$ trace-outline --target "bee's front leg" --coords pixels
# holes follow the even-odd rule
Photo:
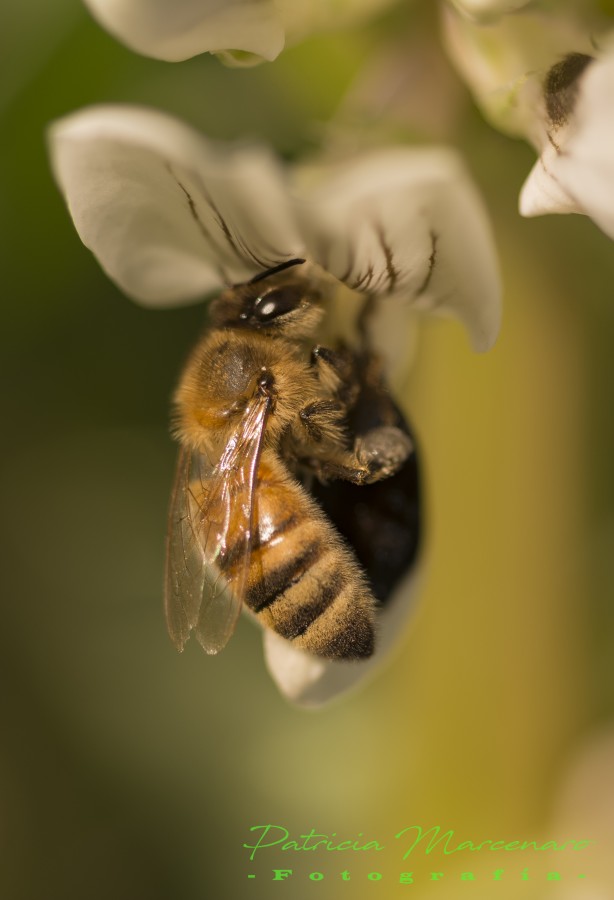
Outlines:
[[[373,483],[389,477],[398,472],[414,450],[413,443],[408,435],[394,426],[383,426],[373,430],[363,437],[357,438],[353,450],[342,450],[329,448],[329,455],[310,456],[305,462],[323,483],[338,479],[346,480],[359,485]]]
[[[328,397],[309,402],[299,412],[297,422],[292,430],[294,455],[300,462],[314,472],[322,482],[341,479],[358,484],[367,484],[389,477],[399,470],[414,450],[413,442],[406,432],[393,425],[379,425],[360,435],[349,433],[346,426],[347,409],[338,401]]]
[[[399,428],[391,425],[386,425],[374,428],[362,436],[356,439],[355,448],[356,458],[367,467],[369,473],[367,483],[380,480],[396,473],[415,450],[414,445],[410,436]]]
[[[359,384],[355,367],[355,356],[347,348],[343,347],[335,350],[321,345],[316,345],[311,352],[311,363],[317,377],[325,392],[339,399],[347,409],[353,405],[358,395],[359,389]]]

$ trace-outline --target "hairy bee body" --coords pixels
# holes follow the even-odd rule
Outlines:
[[[317,293],[306,279],[285,277],[239,286],[220,296],[211,309],[212,325],[189,359],[176,394],[175,432],[183,448],[171,509],[166,600],[168,632],[180,650],[193,630],[207,652],[215,653],[227,643],[243,604],[262,623],[302,650],[329,659],[360,659],[372,655],[375,641],[375,598],[356,557],[301,481],[301,474],[324,481],[340,478],[361,486],[396,473],[411,451],[410,439],[395,427],[375,428],[364,442],[347,432],[348,408],[357,399],[350,356],[315,346],[309,341],[323,313]]]
[[[237,520],[248,505],[252,505],[253,521],[250,541],[248,574],[242,601],[261,623],[308,652],[328,658],[350,658],[370,656],[374,645],[374,599],[355,560],[317,504],[291,473],[278,452],[300,410],[322,394],[314,373],[297,348],[290,343],[232,329],[211,331],[189,361],[177,394],[179,437],[184,444],[215,458],[228,443],[259,378],[266,372],[269,392],[275,399],[263,430],[263,447],[258,462],[253,498],[247,481],[233,485],[233,513],[227,527],[225,552],[218,561],[221,572],[226,578],[239,575],[234,569],[241,565],[246,537]],[[209,506],[208,515],[214,520],[222,517],[218,510]]]
[[[374,601],[370,590],[352,555],[340,539],[320,508],[288,473],[280,459],[271,451],[264,450],[258,469],[254,507],[256,523],[251,543],[249,566],[244,603],[264,627],[269,627],[301,649],[326,658],[358,658],[371,655],[374,643]],[[231,524],[227,541],[227,552],[220,566],[223,575],[231,577],[243,551],[241,530]],[[234,496],[238,505],[248,502],[243,488]]]

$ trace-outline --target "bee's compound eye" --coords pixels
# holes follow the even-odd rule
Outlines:
[[[275,288],[257,298],[254,304],[254,317],[258,322],[266,323],[297,308],[300,304],[304,294],[302,286],[295,284]]]

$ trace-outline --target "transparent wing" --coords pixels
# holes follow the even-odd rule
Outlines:
[[[255,496],[258,466],[270,404],[270,397],[260,392],[249,403],[236,430],[232,434],[217,463],[213,465],[203,454],[181,448],[169,515],[166,567],[165,608],[168,631],[177,649],[182,650],[192,631],[206,653],[216,653],[224,647],[234,631],[247,586],[254,527]]]

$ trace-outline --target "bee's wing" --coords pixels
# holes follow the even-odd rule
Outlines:
[[[166,567],[165,603],[166,619],[170,636],[177,649],[182,650],[192,630],[207,653],[216,653],[223,648],[233,633],[246,591],[254,527],[254,503],[258,465],[270,403],[270,397],[259,393],[250,402],[237,428],[231,436],[217,464],[212,465],[204,455],[181,448],[169,515]]]

